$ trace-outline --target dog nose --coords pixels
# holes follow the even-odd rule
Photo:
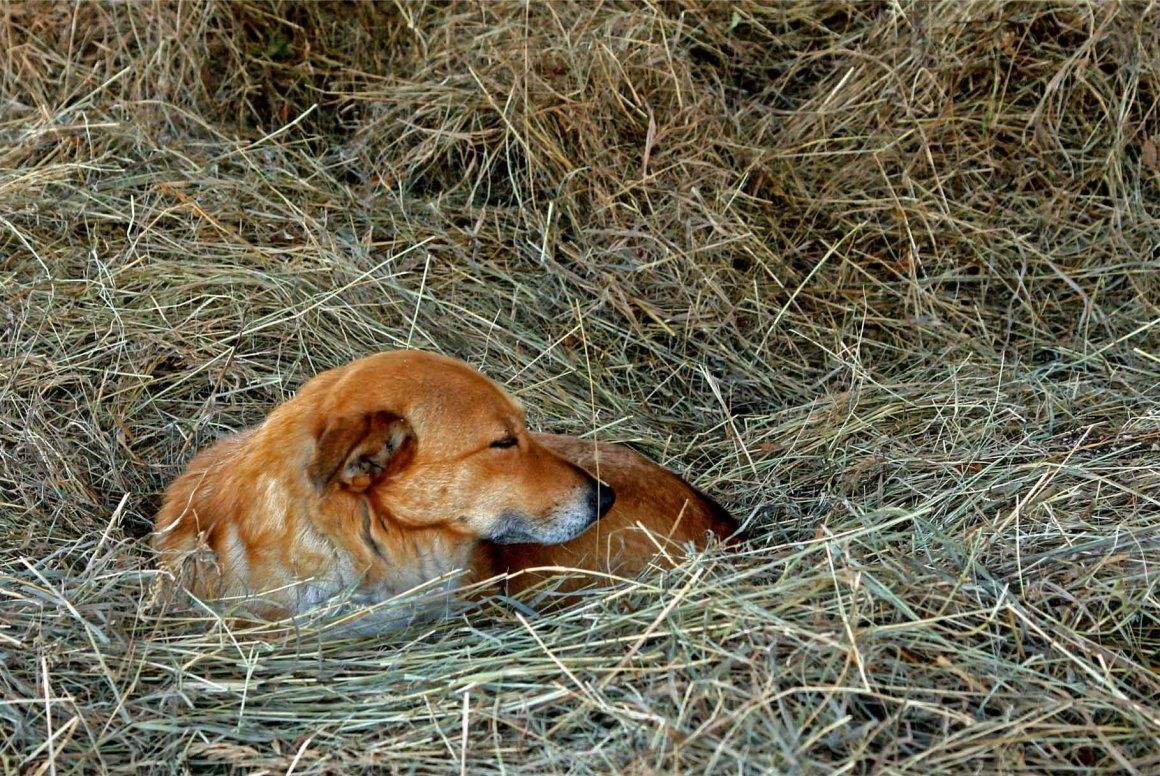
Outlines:
[[[616,496],[612,487],[598,480],[596,486],[598,497],[598,501],[597,505],[598,517],[603,517],[611,508],[615,502]]]

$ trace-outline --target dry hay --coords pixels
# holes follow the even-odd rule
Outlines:
[[[3,4],[0,15],[0,772],[40,773],[223,770],[318,773],[372,766],[407,772],[1158,772],[1160,612],[1160,248],[1160,13],[1141,4],[817,3],[721,4],[692,1],[657,4]],[[157,594],[168,586],[141,540],[165,483],[200,444],[255,421],[313,372],[369,352],[407,345],[459,355],[516,389],[537,426],[633,442],[719,496],[748,523],[752,539],[738,556],[712,552],[552,615],[510,599],[388,639],[322,640],[316,627],[228,627],[208,615],[165,611]]]

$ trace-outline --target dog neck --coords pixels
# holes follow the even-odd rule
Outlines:
[[[329,551],[311,553],[312,558],[327,555],[326,569],[319,568],[316,560],[309,562],[315,568],[301,568],[291,608],[299,615],[344,595],[352,606],[373,607],[405,593],[416,592],[399,606],[385,605],[370,618],[390,621],[388,625],[401,624],[439,609],[441,614],[451,604],[452,594],[462,583],[462,572],[469,567],[476,540],[436,528],[406,527],[381,508],[376,508],[365,495],[352,495],[341,499],[330,499],[306,519],[298,531],[299,546]]]
[[[467,568],[475,540],[456,535],[440,528],[412,527],[399,523],[387,510],[374,508],[367,497],[359,497],[359,510],[361,522],[359,535],[363,545],[369,549],[374,560],[367,575],[368,582],[379,584],[387,595],[398,594],[454,574]],[[459,587],[458,579],[452,587]]]

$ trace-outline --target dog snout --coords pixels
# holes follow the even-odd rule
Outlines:
[[[596,480],[590,496],[590,504],[596,516],[596,520],[606,515],[610,510],[615,502],[616,497],[615,492],[611,486],[599,480]]]

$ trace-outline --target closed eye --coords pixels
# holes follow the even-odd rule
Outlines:
[[[490,444],[490,448],[496,448],[501,449],[515,447],[518,443],[518,439],[514,436],[507,436],[503,438],[495,441]]]

